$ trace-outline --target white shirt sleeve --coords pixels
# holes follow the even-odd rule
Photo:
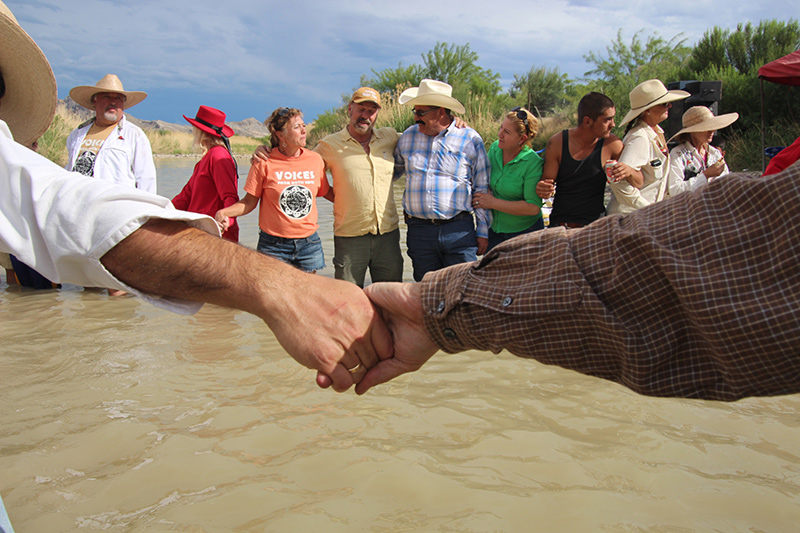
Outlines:
[[[145,294],[117,280],[99,261],[103,255],[151,218],[180,220],[215,235],[220,233],[211,217],[175,210],[166,198],[67,171],[14,141],[5,122],[0,121],[0,251],[11,253],[53,282],[66,282],[84,286],[116,288],[136,294],[149,302],[176,312],[189,314],[197,311],[203,304]]]

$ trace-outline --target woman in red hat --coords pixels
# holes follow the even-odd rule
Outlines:
[[[179,194],[173,198],[172,203],[178,209],[191,212],[206,214],[213,217],[219,210],[239,202],[237,167],[230,151],[229,138],[234,135],[234,131],[224,123],[226,117],[225,113],[217,109],[205,106],[200,106],[195,118],[183,117],[193,125],[194,145],[202,148],[205,153],[194,169],[192,176]],[[221,236],[234,242],[238,242],[239,230],[237,222],[234,219]]]

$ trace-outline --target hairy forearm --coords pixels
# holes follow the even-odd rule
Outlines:
[[[281,263],[238,245],[191,227],[182,222],[159,219],[152,219],[103,256],[101,262],[116,277],[128,285],[149,294],[210,303],[245,310],[266,319],[270,314],[258,292],[267,291],[278,275],[293,269]]]

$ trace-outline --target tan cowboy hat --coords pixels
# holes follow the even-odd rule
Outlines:
[[[656,79],[652,79],[644,82],[636,86],[630,93],[630,100],[631,108],[619,125],[623,126],[635,118],[648,109],[658,105],[683,99],[689,97],[690,93],[680,90],[674,90],[668,91],[662,82]]]
[[[414,87],[407,89],[399,96],[398,101],[401,105],[423,105],[446,108],[459,113],[465,113],[465,108],[459,101],[452,97],[452,88],[449,84],[434,80],[422,79],[419,87]]]
[[[122,109],[127,109],[141,102],[147,97],[147,93],[139,91],[125,91],[119,78],[113,74],[107,74],[93,86],[78,86],[70,90],[69,95],[76,103],[87,109],[94,110],[94,106],[91,101],[92,97],[96,94],[105,92],[123,94],[126,98]]]
[[[717,116],[714,116],[711,110],[704,106],[695,106],[688,109],[682,116],[682,122],[683,128],[670,138],[670,141],[683,133],[700,132],[715,131],[721,129],[730,125],[739,118],[739,114],[735,112]]]
[[[10,10],[0,0],[0,67],[5,85],[5,93],[0,102],[0,118],[7,123],[16,141],[27,146],[38,140],[51,124],[57,104],[57,92],[56,81],[48,61],[43,53],[33,40],[19,25]]]

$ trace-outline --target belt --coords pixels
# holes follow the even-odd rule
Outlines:
[[[571,229],[575,229],[584,227],[588,224],[576,223],[567,222],[563,222],[561,223],[550,224],[553,225],[551,226],[570,228]]]
[[[466,211],[462,211],[453,217],[446,219],[430,219],[415,217],[408,215],[408,213],[404,212],[404,219],[406,223],[412,221],[434,225],[442,225],[461,220],[468,217],[472,217],[471,213]]]

